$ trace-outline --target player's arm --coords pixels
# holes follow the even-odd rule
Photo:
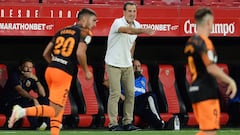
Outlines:
[[[38,93],[40,96],[45,97],[46,95],[45,90],[43,86],[39,80],[36,75],[32,74],[32,78],[35,82],[37,87]]]
[[[35,81],[37,88],[38,91],[37,91],[39,95],[44,96],[42,97],[46,96],[45,89],[44,88],[38,79],[38,77],[34,74],[31,72],[22,72],[22,73],[25,77],[33,79]]]
[[[233,98],[236,94],[237,90],[235,81],[230,77],[223,72],[216,64],[209,64],[208,66],[207,64],[207,69],[208,73],[215,77],[216,79],[220,80],[225,83],[228,84],[228,88],[226,94],[228,94],[230,98]]]
[[[216,58],[215,54],[213,50],[205,50],[207,51],[202,51],[201,55],[203,62],[206,67],[207,72],[217,79],[218,80],[222,81],[222,82],[227,84],[228,86],[228,88],[226,94],[229,95],[230,98],[233,98],[236,94],[237,90],[235,81],[230,77],[223,72],[215,63],[216,63]]]
[[[79,42],[76,54],[77,56],[78,61],[81,66],[83,69],[85,73],[86,79],[91,79],[92,77],[92,73],[89,71],[87,61],[86,50],[87,52],[87,47],[86,43],[82,42]]]
[[[119,28],[118,31],[120,33],[124,33],[136,35],[137,34],[144,34],[153,35],[155,31],[150,28],[145,28],[147,29],[143,28],[137,28],[125,26],[123,26]]]
[[[54,46],[53,42],[51,41],[50,41],[44,51],[43,54],[44,59],[49,63],[50,63],[52,59],[52,54],[51,56],[52,49]]]
[[[46,95],[45,90],[40,81],[36,81],[37,88],[38,90],[38,94],[42,96],[43,97],[47,96]]]
[[[19,94],[20,95],[23,97],[28,98],[28,99],[33,101],[34,105],[39,105],[39,104],[38,100],[30,95],[27,91],[23,89],[21,85],[17,85],[16,87],[15,85],[15,89]]]
[[[76,54],[78,59],[79,64],[81,65],[85,73],[86,72],[88,71],[87,56],[86,57],[87,45],[85,43],[81,42],[79,42]]]
[[[32,100],[36,99],[30,95],[27,91],[23,89],[21,85],[17,85],[16,84],[15,89],[19,94],[20,95],[23,97],[27,98],[31,100]]]

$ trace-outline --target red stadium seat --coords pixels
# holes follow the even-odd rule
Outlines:
[[[0,2],[6,2],[11,3],[9,2],[14,3],[39,3],[39,0],[0,0]]]
[[[42,3],[56,4],[64,4],[62,3],[66,4],[67,2],[67,0],[43,0]]]
[[[240,0],[219,0],[222,2],[226,2],[230,3],[235,2],[240,2]]]
[[[222,111],[227,112],[227,103],[229,98],[227,94],[226,96],[226,93],[225,93],[227,89],[227,85],[224,83],[218,80],[216,81],[218,81],[218,85],[221,98],[221,107]],[[223,63],[218,63],[220,64],[216,64],[228,75],[229,75],[229,69],[227,64]]]
[[[30,128],[30,126],[31,126],[29,121],[27,117],[23,117],[22,120],[22,124],[21,122],[22,126],[20,127],[26,128]]]
[[[108,1],[102,0],[92,0],[92,4],[108,4]]]
[[[116,5],[120,6],[118,5],[123,6],[124,3],[128,1],[124,0],[107,0],[109,1],[103,0],[93,0],[92,4],[105,4]],[[134,2],[138,5],[140,5],[140,0],[132,0],[132,2]]]
[[[4,64],[0,64],[0,96],[2,94],[3,90],[4,87],[8,78],[8,73],[7,66]],[[3,127],[5,125],[6,121],[7,118],[6,118],[5,114],[0,114],[0,127]]]
[[[89,4],[89,0],[67,0],[67,3],[78,4]]]
[[[64,109],[64,115],[71,115],[71,103],[69,98],[68,96]]]
[[[162,113],[160,114],[162,118],[166,121],[167,121],[173,117],[173,115],[178,115],[186,113],[186,109],[184,104],[181,98],[176,82],[174,69],[172,65],[158,65],[159,70],[158,79],[158,83],[160,95],[162,95],[162,97],[158,97],[164,99],[165,99],[166,105],[166,113]]]
[[[47,3],[62,4],[89,4],[89,0],[43,0],[43,3]]]
[[[181,0],[144,0],[144,5],[148,5],[163,6],[176,5],[180,5],[181,4]]]
[[[78,109],[73,97],[71,92],[70,91],[64,108],[64,112],[62,121],[63,127],[65,127],[76,128],[79,121],[78,113]]]
[[[163,2],[167,5],[180,5],[181,4],[181,0],[162,0],[162,2]]]
[[[0,127],[4,127],[5,124],[7,120],[6,116],[4,114],[0,114]]]
[[[147,91],[152,91],[152,89],[149,81],[148,68],[146,64],[141,64],[141,67],[143,71],[142,73],[143,75],[146,79],[146,80],[147,86],[146,84],[147,88]]]
[[[236,2],[233,2],[232,5],[234,7],[240,7],[240,1]]]
[[[219,0],[201,0],[201,2],[222,2]]]
[[[227,89],[227,84],[224,83],[218,80],[218,85],[221,98],[221,107],[222,111],[227,112],[227,103],[229,98],[228,95],[225,94],[225,93]],[[228,65],[223,63],[219,63],[221,64],[217,64],[228,76],[229,74],[229,72]]]
[[[159,5],[165,5],[167,4],[162,1],[152,0],[144,0],[144,5],[156,5],[154,6]]]
[[[88,80],[85,79],[85,75],[83,70],[79,65],[78,70],[78,74],[77,78],[78,78],[81,84],[81,87],[84,97],[83,97],[86,102],[87,109],[86,110],[86,114],[98,114],[98,106],[97,99],[94,89],[94,79]],[[92,72],[93,70],[91,66],[89,66],[90,71]],[[88,102],[89,101],[91,102]]]
[[[85,75],[83,70],[80,66],[78,68],[78,72],[77,77],[79,81],[77,84],[77,90],[79,93],[80,97],[82,97],[84,101],[85,107],[84,113],[80,114],[79,115],[79,120],[78,127],[89,127],[97,123],[95,120],[99,118],[103,118],[103,108],[102,104],[100,104],[99,98],[97,92],[94,87],[94,79],[88,80],[85,79]],[[90,71],[92,72],[93,70],[91,66],[89,66]],[[94,125],[97,126],[99,125]],[[94,123],[95,121],[96,123]]]
[[[8,78],[8,73],[7,66],[4,64],[0,64],[0,87],[3,88],[4,88],[5,85]]]

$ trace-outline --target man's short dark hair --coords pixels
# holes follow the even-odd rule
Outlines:
[[[196,22],[200,23],[206,15],[213,15],[213,13],[211,9],[206,7],[202,8],[201,8],[196,11],[194,17]]]
[[[19,62],[19,66],[21,66],[27,62],[30,62],[34,64],[32,59],[28,58],[23,58],[25,59],[21,59]]]
[[[123,6],[123,10],[126,11],[127,4],[128,5],[135,5],[136,7],[136,3],[129,1],[127,2],[125,2]]]
[[[95,11],[89,8],[84,8],[80,10],[78,14],[78,19],[79,21],[82,17],[83,16],[85,15],[96,16],[96,15]]]

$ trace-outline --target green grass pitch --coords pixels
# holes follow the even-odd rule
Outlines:
[[[61,135],[194,135],[196,134],[198,130],[196,129],[183,129],[179,131],[169,130],[161,130],[163,131],[156,130],[150,130],[132,131],[122,131],[114,132],[105,130],[93,129],[77,129],[79,130],[73,129],[75,130],[62,130],[60,134]],[[50,134],[49,130],[43,131],[24,130],[0,130],[0,135],[50,135]],[[217,135],[240,135],[240,128],[238,129],[222,129],[217,132]]]

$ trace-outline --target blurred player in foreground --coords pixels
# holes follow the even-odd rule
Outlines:
[[[218,93],[218,87],[216,79],[217,79],[228,85],[226,93],[232,99],[236,94],[236,84],[234,80],[223,72],[216,64],[217,62],[217,55],[215,51],[214,47],[211,41],[208,37],[212,30],[214,19],[212,11],[208,8],[199,8],[195,13],[195,18],[197,29],[197,34],[196,34],[188,39],[184,52],[187,56],[188,64],[192,77],[192,83],[188,91],[189,96],[192,102],[193,111],[196,118],[199,124],[200,131],[195,135],[216,135],[216,130],[220,128],[220,107]]]

